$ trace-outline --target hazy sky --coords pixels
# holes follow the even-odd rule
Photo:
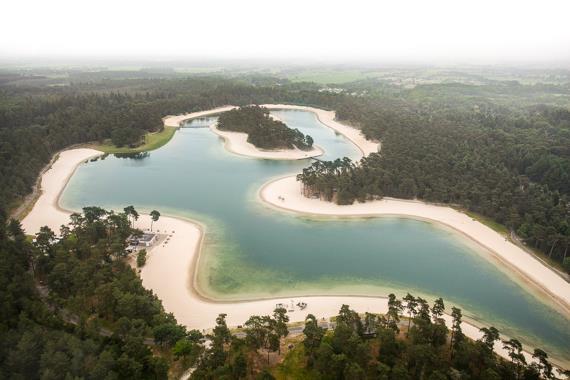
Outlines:
[[[101,0],[2,0],[0,29],[0,56],[5,58],[54,56],[65,57],[109,57],[159,59],[187,58],[192,59],[263,59],[350,62],[357,60],[466,63],[484,63],[570,61],[570,0],[430,0],[414,1],[406,0],[374,1],[346,0],[340,1],[282,0],[266,1],[174,0],[149,1]]]

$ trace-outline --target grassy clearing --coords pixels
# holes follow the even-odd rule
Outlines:
[[[145,142],[144,144],[134,148],[124,147],[117,147],[108,140],[101,144],[89,144],[87,147],[99,150],[105,153],[111,154],[118,153],[137,153],[154,150],[160,148],[171,140],[177,128],[173,127],[165,127],[161,132],[147,133],[145,136]]]
[[[306,369],[306,356],[304,347],[302,343],[298,343],[292,350],[288,352],[283,362],[270,371],[277,380],[315,380],[320,378],[317,372],[313,370]]]
[[[475,212],[468,211],[464,210],[460,210],[472,218],[478,221],[494,230],[502,235],[506,237],[510,237],[509,229],[505,226],[489,218]]]

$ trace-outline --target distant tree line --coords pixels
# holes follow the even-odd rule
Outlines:
[[[239,132],[248,134],[247,141],[259,148],[266,149],[290,149],[297,148],[303,150],[310,150],[313,144],[313,140],[311,136],[306,136],[296,128],[291,128],[281,121],[272,118],[267,108],[254,105],[255,106],[245,106],[222,113],[218,119],[218,129],[225,131]]]

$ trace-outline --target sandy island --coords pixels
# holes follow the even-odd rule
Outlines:
[[[303,312],[297,308],[289,314],[292,322],[302,321],[309,312],[320,318],[336,315],[342,304],[347,304],[359,312],[386,313],[388,301],[383,297],[349,296],[310,296],[222,302],[205,298],[196,291],[195,280],[201,248],[204,227],[194,221],[165,216],[153,225],[157,232],[169,235],[168,242],[163,241],[150,250],[146,265],[140,273],[144,286],[152,290],[161,299],[166,310],[173,313],[180,323],[194,329],[207,329],[212,327],[216,316],[220,313],[227,313],[229,325],[243,324],[251,314],[270,314],[277,303],[305,302],[309,305]],[[497,239],[505,241],[500,235],[460,213],[449,208],[426,205],[420,202],[408,202],[389,200],[352,206],[341,211],[340,206],[301,197],[298,186],[291,176],[265,185],[260,193],[267,202],[283,209],[327,215],[406,215],[434,220],[443,219],[449,225],[467,234],[473,239],[498,243]],[[37,233],[40,227],[46,225],[57,232],[62,224],[68,223],[70,212],[59,207],[59,197],[78,165],[102,153],[92,149],[73,149],[61,153],[51,168],[43,174],[41,182],[42,193],[31,211],[21,223],[28,234]],[[536,281],[567,302],[570,295],[568,284],[539,262],[523,251],[517,252],[514,246],[502,254],[513,266],[532,273],[532,278],[544,276]],[[326,124],[344,135],[357,145],[364,154],[377,151],[380,143],[359,140],[363,137],[359,131],[335,122],[334,126]],[[213,110],[186,115],[165,118],[165,125],[171,126],[189,118],[211,115],[230,108],[226,107]],[[465,321],[462,326],[465,334],[474,339],[481,338],[479,328]],[[142,215],[135,227],[144,228],[150,226],[150,216]],[[335,115],[323,110],[319,118],[324,124]],[[282,105],[273,105],[267,108],[292,109],[307,109],[304,107],[293,107]],[[497,351],[502,356],[507,355],[500,345],[496,345]],[[287,199],[282,202],[276,199],[279,194]],[[497,246],[498,251],[504,252],[502,247]],[[448,323],[451,317],[446,316]]]
[[[239,132],[225,131],[219,130],[216,124],[210,125],[210,130],[214,133],[223,138],[225,148],[229,151],[236,154],[252,158],[262,159],[283,160],[295,160],[306,159],[312,157],[317,157],[323,154],[325,152],[315,144],[311,150],[289,149],[263,150],[255,146],[247,141],[248,134]]]

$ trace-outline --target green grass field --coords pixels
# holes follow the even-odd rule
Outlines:
[[[99,150],[105,153],[111,154],[118,153],[138,153],[158,149],[170,141],[177,129],[174,127],[165,127],[161,132],[149,133],[145,134],[145,143],[135,148],[123,147],[117,147],[108,140],[101,144],[89,144],[88,147]]]
[[[306,359],[305,350],[303,345],[300,341],[290,352],[288,352],[283,362],[276,367],[271,371],[273,376],[278,380],[311,380],[320,378],[317,372],[313,370],[306,369]]]

